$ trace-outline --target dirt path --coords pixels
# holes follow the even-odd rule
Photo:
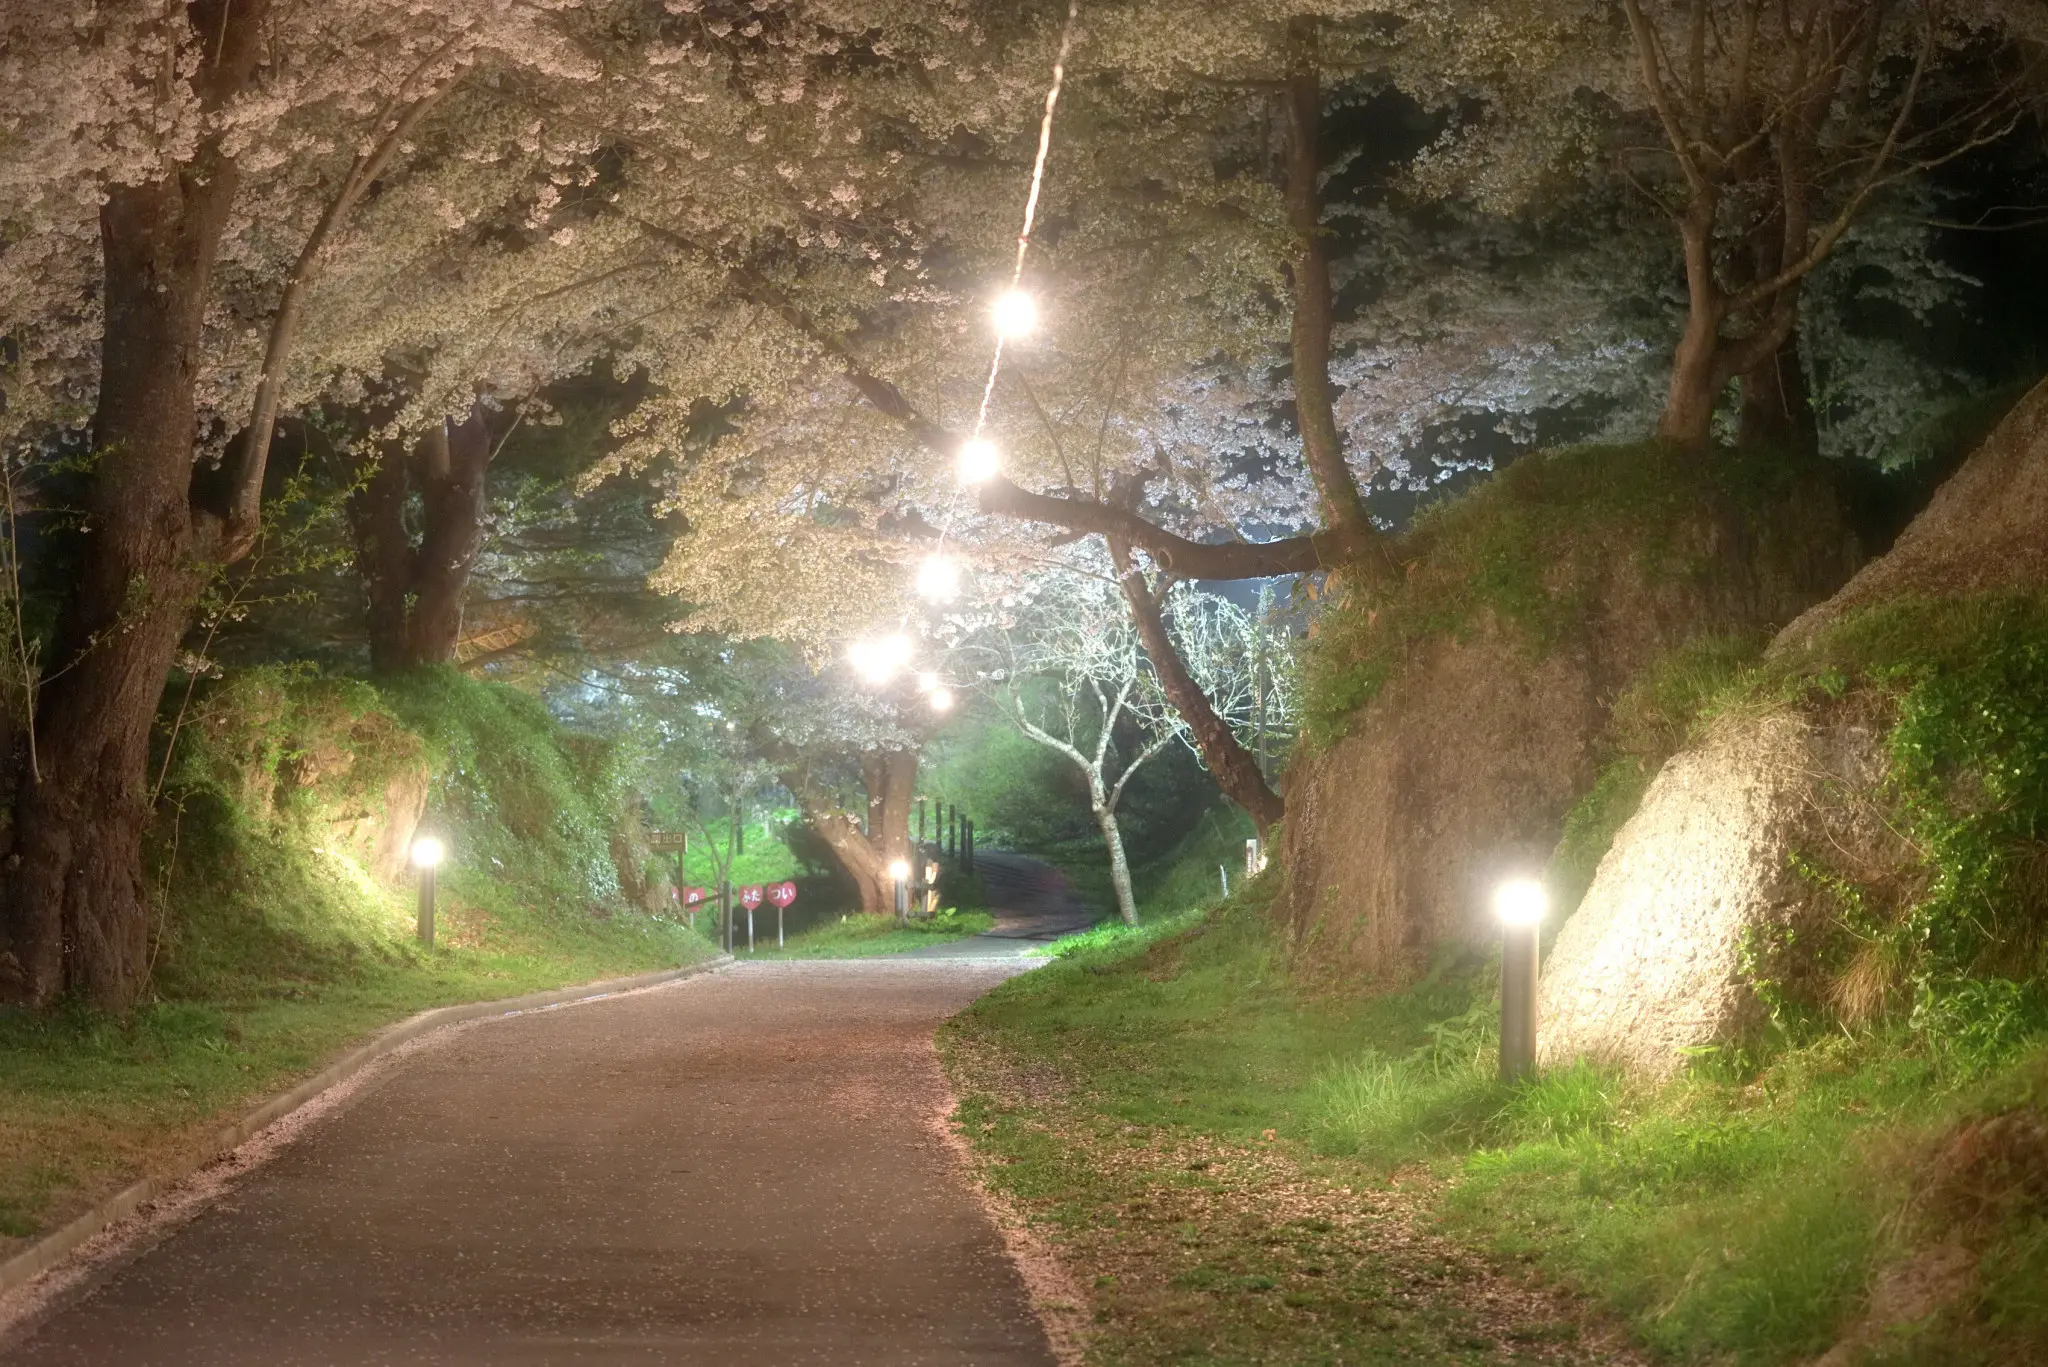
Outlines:
[[[66,1301],[0,1343],[0,1360],[25,1367],[215,1367],[368,1364],[1050,1364],[1052,1355],[999,1238],[933,1123],[949,1102],[930,1041],[935,1025],[1029,960],[752,963],[642,994],[460,1027],[403,1061],[183,1225],[139,1239]]]

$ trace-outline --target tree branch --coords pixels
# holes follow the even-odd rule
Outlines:
[[[418,123],[460,79],[460,67],[446,81],[402,108],[378,142],[355,157],[346,178],[307,238],[286,281],[269,335],[263,365],[246,432],[241,472],[225,514],[222,559],[239,560],[253,546],[260,524],[262,488],[286,367],[298,330],[307,294],[323,256],[345,220]],[[372,128],[380,125],[411,84],[440,61],[461,38],[458,34],[445,41],[409,73]]]

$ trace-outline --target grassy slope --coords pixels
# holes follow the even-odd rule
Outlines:
[[[1412,990],[1374,996],[1312,995],[1295,984],[1256,910],[1261,888],[1223,912],[1098,933],[1059,965],[999,989],[951,1029],[952,1054],[993,1178],[1048,1220],[1086,1268],[1119,1278],[1096,1296],[1110,1326],[1103,1360],[1162,1361],[1194,1340],[1242,1343],[1216,1360],[1315,1360],[1328,1345],[1272,1324],[1261,1272],[1221,1280],[1193,1303],[1157,1293],[1157,1283],[1206,1276],[1165,1244],[1133,1260],[1130,1198],[1101,1174],[1127,1174],[1116,1136],[1161,1154],[1199,1142],[1242,1154],[1272,1134],[1324,1196],[1406,1169],[1431,1173],[1430,1219],[1461,1242],[1591,1292],[1661,1358],[1684,1362],[1795,1363],[1846,1339],[1873,1362],[2036,1362],[2048,1337],[2048,1022],[2040,972],[2048,789],[2048,606],[2020,597],[1959,603],[1897,605],[1853,618],[1797,665],[1745,666],[1739,648],[1710,641],[1654,669],[1616,712],[1622,781],[1588,796],[1553,870],[1576,893],[1654,766],[1706,717],[1743,709],[1807,707],[1889,726],[1888,819],[1925,861],[1921,876],[1863,888],[1821,851],[1801,852],[1817,893],[1839,904],[1835,939],[1802,946],[1822,985],[1755,978],[1778,1018],[1769,1037],[1701,1057],[1688,1077],[1654,1088],[1578,1066],[1511,1093],[1494,1081],[1496,964],[1447,962]],[[1191,1232],[1211,1246],[1210,1268],[1256,1263],[1276,1230],[1206,1211]],[[1850,968],[1884,993],[1879,1014],[1845,1019],[1824,984]],[[1116,1287],[1149,1274],[1154,1294],[1128,1295]],[[1172,1179],[1154,1162],[1152,1188]]]
[[[170,789],[179,818],[158,831],[158,884],[170,908],[155,975],[156,997],[124,1022],[81,1013],[45,1017],[0,1012],[0,1253],[203,1141],[219,1121],[275,1091],[369,1031],[419,1010],[700,961],[713,951],[707,939],[625,908],[608,871],[603,754],[557,731],[531,699],[448,675],[429,675],[375,694],[362,685],[260,673],[221,689],[201,712]],[[318,824],[320,811],[253,813],[247,797],[317,747],[320,737],[355,736],[367,751],[429,757],[436,775],[431,808],[451,839],[451,865],[443,871],[439,944],[425,953],[412,940],[414,903],[409,890],[381,888]],[[363,781],[373,787],[386,776],[374,766]]]
[[[1402,1344],[1429,1360],[1511,1360],[1529,1341],[1578,1331],[1567,1314],[1474,1347],[1473,1330],[1427,1297],[1386,1308],[1406,1270],[1390,1266],[1338,1286],[1303,1278],[1350,1219],[1386,1222],[1373,1190],[1393,1172],[1426,1173],[1422,1226],[1594,1294],[1661,1356],[1676,1361],[1793,1362],[1826,1346],[1855,1322],[1874,1272],[1911,1251],[1932,1226],[1991,1248],[1984,1277],[1938,1340],[1956,1361],[2006,1361],[2048,1331],[2048,1211],[2016,1207],[1990,1223],[1945,1223],[1912,1188],[1939,1137],[1965,1121],[2014,1107],[2048,1108],[2048,1051],[2024,1049],[1982,1075],[1960,1078],[1896,1037],[1817,1039],[1741,1079],[1700,1075],[1654,1090],[1576,1069],[1510,1093],[1491,1080],[1493,999],[1484,966],[1445,970],[1411,992],[1377,996],[1304,996],[1294,988],[1253,904],[1107,937],[991,994],[945,1032],[969,1133],[990,1162],[989,1177],[1033,1214],[1092,1282],[1100,1361],[1333,1361]],[[1183,1189],[1204,1171],[1275,1148],[1293,1168],[1288,1199],[1339,1231],[1299,1227],[1246,1210],[1196,1209]],[[1151,1237],[1144,1211],[1179,1210],[1180,1242]],[[1936,1361],[1929,1338],[1891,1342],[1902,1361]],[[1276,1297],[1309,1295],[1305,1315],[1276,1315]],[[1414,1226],[1394,1223],[1395,1237],[1363,1243],[1398,1247]],[[1172,1163],[1200,1148],[1196,1170]]]
[[[741,947],[735,950],[738,957],[770,959],[874,957],[953,941],[981,933],[993,925],[993,917],[984,912],[944,912],[927,920],[913,920],[906,926],[890,915],[849,914],[841,919],[817,925],[789,938],[786,947],[779,949],[763,940],[752,955]],[[757,933],[765,929],[772,938],[772,918],[757,925]]]

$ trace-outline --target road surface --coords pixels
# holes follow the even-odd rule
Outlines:
[[[903,952],[896,958],[1005,958],[1030,955],[1062,936],[1086,929],[1100,921],[1100,917],[1081,903],[1062,874],[1042,862],[1025,856],[996,852],[977,852],[975,862],[996,917],[996,924],[986,934]]]
[[[935,1126],[949,1100],[930,1041],[937,1023],[1034,959],[954,956],[933,960],[753,962],[643,993],[458,1027],[394,1066],[188,1222],[114,1259],[80,1292],[0,1342],[0,1362],[35,1367],[350,1367],[359,1364],[565,1364],[1051,1364],[1053,1355],[997,1234]]]

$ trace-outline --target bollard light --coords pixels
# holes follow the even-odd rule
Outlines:
[[[444,842],[430,834],[417,834],[411,843],[410,860],[419,871],[416,937],[424,947],[433,948],[435,938],[435,893],[436,871],[445,854]]]
[[[909,908],[909,878],[911,870],[908,861],[898,858],[888,864],[887,871],[893,883],[895,909],[900,921],[907,921]]]
[[[1493,893],[1493,910],[1502,927],[1502,951],[1500,1073],[1503,1082],[1512,1084],[1531,1078],[1535,1075],[1537,1035],[1538,935],[1549,905],[1547,891],[1537,879],[1519,878],[1502,882]]]

